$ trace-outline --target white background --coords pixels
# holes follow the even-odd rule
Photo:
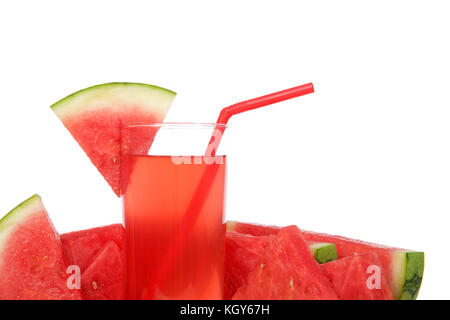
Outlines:
[[[51,104],[74,91],[96,84],[113,81],[143,82],[162,86],[179,92],[167,120],[214,122],[221,108],[235,102],[312,81],[317,89],[315,94],[235,117],[226,135],[230,140],[227,215],[232,219],[278,224],[298,224],[301,228],[338,234],[426,252],[426,269],[420,299],[448,298],[450,253],[448,237],[450,206],[450,99],[449,95],[450,75],[449,7],[442,1],[299,1],[179,1],[41,1],[3,1],[0,5],[0,210],[4,213],[35,192],[41,195],[57,229],[63,232],[121,221],[120,203],[85,155],[49,108]]]

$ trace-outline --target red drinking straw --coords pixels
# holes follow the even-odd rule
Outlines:
[[[303,85],[280,91],[256,98],[236,103],[222,109],[216,122],[218,125],[214,130],[219,130],[220,134],[213,134],[208,145],[205,155],[209,155],[214,156],[220,142],[221,137],[225,131],[226,125],[231,117],[237,114],[280,102],[286,100],[305,95],[314,92],[314,88],[312,83],[308,83]]]
[[[181,227],[174,238],[160,263],[159,267],[153,276],[150,285],[163,285],[175,264],[176,260],[197,220],[199,214],[208,195],[208,191],[211,187],[217,174],[219,167],[218,165],[209,165],[205,171],[200,181],[196,191],[181,222]],[[312,82],[299,86],[295,87],[231,105],[221,110],[217,121],[217,125],[208,145],[205,156],[214,156],[222,135],[230,118],[234,115],[265,106],[304,95],[315,92]],[[140,298],[144,299],[153,298],[156,287],[149,286],[146,293]],[[221,134],[216,134],[218,129]]]

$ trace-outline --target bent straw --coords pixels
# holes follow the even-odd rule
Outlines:
[[[178,255],[186,242],[187,237],[195,225],[199,214],[208,196],[208,192],[212,185],[218,172],[219,165],[208,165],[201,179],[195,193],[181,222],[181,227],[175,236],[152,279],[149,285],[156,284],[162,284],[167,278],[175,264]],[[229,106],[221,110],[218,118],[216,127],[208,145],[205,156],[214,156],[222,135],[230,118],[234,115],[265,106],[304,95],[314,92],[314,88],[312,83],[303,85],[284,90],[249,100],[243,101]],[[154,292],[155,287],[147,289],[147,293],[148,297],[141,298],[151,298]]]
[[[226,129],[226,125],[231,117],[237,114],[241,113],[265,106],[266,106],[314,92],[314,88],[312,83],[308,83],[303,85],[280,91],[256,98],[240,102],[229,106],[222,109],[216,122],[217,123],[216,130],[219,130],[220,134],[213,134],[208,145],[205,156],[214,156],[220,142],[221,137]]]

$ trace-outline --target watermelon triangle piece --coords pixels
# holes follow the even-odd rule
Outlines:
[[[245,284],[248,274],[256,267],[270,244],[276,237],[275,235],[265,236],[256,236],[229,231],[226,232],[225,269],[224,299],[231,299],[238,288]],[[315,260],[319,263],[323,263],[337,259],[336,248],[334,244],[313,242],[307,244]]]
[[[83,273],[92,262],[94,258],[105,246],[108,242],[113,241],[119,249],[122,255],[124,255],[124,229],[121,223],[107,226],[72,232],[61,235],[61,240],[67,262],[72,265],[77,265]]]
[[[93,261],[82,274],[81,282],[83,297],[88,300],[120,300],[124,299],[125,290],[124,285],[124,273],[125,275],[124,262],[122,252],[114,241],[109,241],[99,253],[94,257]]]
[[[259,237],[231,232],[226,232],[225,267],[224,296],[226,300],[231,299],[239,287],[245,284],[248,276],[251,271],[255,269],[264,254],[265,251],[275,236],[269,236]]]
[[[0,220],[0,300],[77,300],[81,299],[80,291],[76,289],[68,289],[67,282],[66,266],[64,262],[62,246],[59,237],[50,220],[41,199],[38,195],[34,195],[16,207]]]
[[[320,265],[321,270],[331,281],[340,299],[345,300],[392,300],[392,296],[388,285],[379,259],[377,254],[373,252],[368,254],[356,255]]]
[[[74,93],[57,102],[51,106],[53,110],[109,184],[118,197],[120,195],[120,127],[126,125],[140,123],[162,122],[175,96],[174,92],[157,86],[135,83],[108,83],[90,87]],[[152,144],[156,130],[148,134],[135,137],[133,142],[136,148],[148,150]]]
[[[313,300],[317,299],[326,300],[338,299],[331,283],[322,273],[299,229],[293,225],[280,230],[277,235],[267,248],[262,258],[258,261],[258,265],[249,274],[246,280],[246,284],[240,287],[232,297],[236,300],[268,300],[272,299],[291,300]]]

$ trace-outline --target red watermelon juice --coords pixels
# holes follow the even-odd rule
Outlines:
[[[224,223],[224,191],[226,175],[226,156],[209,157],[207,162],[205,157],[184,157],[137,155],[123,155],[123,173],[122,186],[126,235],[127,295],[128,299],[222,299],[224,275],[224,243],[226,227]],[[205,174],[212,174],[208,184],[199,184]],[[189,214],[193,214],[195,219],[185,220]],[[186,223],[192,223],[190,227],[186,228]]]

